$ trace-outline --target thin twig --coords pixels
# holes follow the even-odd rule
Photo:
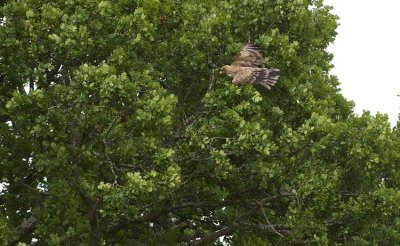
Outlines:
[[[281,233],[277,231],[273,225],[272,225],[268,219],[268,217],[266,215],[264,208],[262,204],[260,204],[263,215],[267,223],[276,234],[283,238],[285,238]]]

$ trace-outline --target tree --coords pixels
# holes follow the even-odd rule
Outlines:
[[[2,187],[0,195],[0,241],[4,244],[31,243],[35,245],[211,245],[274,245],[294,243],[309,244],[343,243],[356,245],[365,244],[387,244],[400,240],[398,204],[400,200],[399,183],[399,126],[392,130],[385,116],[366,113],[360,117],[352,114],[353,105],[340,94],[337,77],[329,75],[332,56],[325,49],[334,39],[337,18],[321,0],[244,0],[218,1],[172,0],[110,1],[88,0],[64,1],[12,0],[1,3],[0,48],[0,166]],[[282,74],[277,86],[270,91],[256,86],[236,87],[229,83],[230,79],[218,74],[219,67],[229,62],[248,39],[262,47],[267,66],[280,68]]]

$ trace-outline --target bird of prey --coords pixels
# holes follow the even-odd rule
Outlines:
[[[259,84],[263,86],[268,89],[275,85],[279,77],[279,69],[274,68],[270,69],[258,67],[264,63],[263,58],[257,46],[247,43],[242,48],[240,52],[240,56],[236,57],[231,65],[226,65],[222,67],[220,72],[226,74],[230,77],[233,78],[232,82],[234,85]]]

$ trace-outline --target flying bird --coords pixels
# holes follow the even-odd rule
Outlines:
[[[279,69],[274,68],[270,69],[258,67],[263,64],[264,64],[264,60],[257,46],[247,43],[242,48],[240,52],[240,56],[236,57],[231,65],[224,65],[221,69],[220,73],[224,73],[233,78],[232,83],[237,86],[241,85],[252,84],[260,84],[268,89],[275,85],[279,77]]]

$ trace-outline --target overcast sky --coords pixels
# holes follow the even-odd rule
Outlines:
[[[363,109],[370,110],[374,115],[377,111],[388,114],[393,126],[397,121],[400,110],[400,97],[396,97],[400,92],[400,0],[325,0],[325,4],[333,6],[334,8],[333,12],[340,17],[338,32],[335,43],[330,46],[329,51],[335,55],[333,62],[335,67],[332,73],[338,76],[340,81],[343,95],[356,103],[355,112],[362,113]]]

